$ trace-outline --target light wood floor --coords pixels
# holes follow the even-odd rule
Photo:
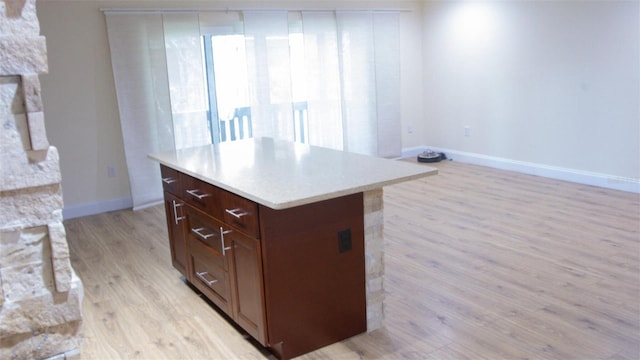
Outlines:
[[[640,359],[640,196],[453,162],[437,163],[440,175],[385,188],[386,278],[385,327],[305,355],[302,359]],[[136,212],[122,211],[65,221],[73,265],[85,285],[83,359],[261,359],[268,358],[190,289],[171,266],[162,206]]]

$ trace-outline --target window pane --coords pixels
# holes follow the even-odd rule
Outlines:
[[[254,128],[256,136],[266,136],[284,139],[293,140],[294,136],[293,115],[291,97],[291,68],[289,58],[289,38],[288,15],[286,11],[261,12],[257,11],[246,11],[244,15],[245,30],[247,53],[250,69],[251,108],[254,119]]]
[[[207,116],[207,94],[202,62],[201,43],[197,14],[163,14],[163,20],[167,67],[175,141],[175,145],[177,149],[207,144],[211,142]]]
[[[245,40],[243,35],[222,35],[212,37],[213,58],[214,64],[215,81],[219,120],[229,120],[233,118],[236,109],[250,106],[248,90],[247,67],[246,63]]]

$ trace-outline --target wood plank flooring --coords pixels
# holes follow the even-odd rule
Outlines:
[[[374,332],[363,334],[300,357],[306,359],[640,359],[640,195],[597,188],[454,162],[441,162],[439,175],[385,188],[385,254],[386,276],[385,327]],[[171,266],[163,207],[159,206],[137,212],[127,210],[65,221],[73,266],[85,285],[83,359],[262,359],[274,357],[260,350],[185,284]]]

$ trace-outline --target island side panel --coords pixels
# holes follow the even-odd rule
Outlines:
[[[359,193],[347,196],[283,210],[274,210],[264,206],[260,207],[261,232],[269,345],[280,358],[291,358],[367,331],[366,316],[364,221],[363,194]],[[350,251],[345,235],[345,231],[350,232]],[[344,235],[341,241],[340,232]]]

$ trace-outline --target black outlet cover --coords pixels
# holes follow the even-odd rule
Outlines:
[[[351,231],[350,229],[346,229],[338,232],[338,239],[339,251],[340,253],[344,253],[352,250]]]

